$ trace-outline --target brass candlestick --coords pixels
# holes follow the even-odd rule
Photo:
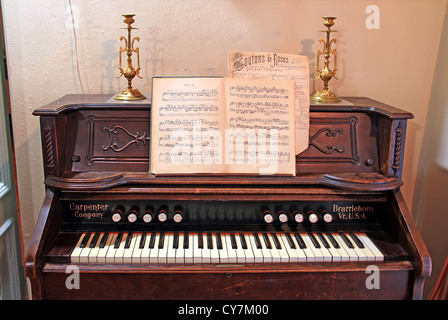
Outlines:
[[[323,16],[324,24],[327,28],[327,30],[323,30],[320,32],[326,32],[326,40],[320,38],[319,42],[323,43],[323,50],[318,50],[317,57],[317,72],[318,76],[316,79],[322,79],[324,83],[324,86],[322,90],[318,90],[310,99],[315,102],[327,103],[338,102],[342,100],[334,94],[328,87],[328,83],[331,78],[339,79],[336,77],[337,67],[337,49],[331,49],[331,44],[337,42],[337,38],[330,39],[330,33],[335,31],[330,29],[334,24],[334,20],[337,17],[331,17]],[[320,70],[320,56],[324,54],[324,66],[322,70]],[[333,54],[333,70],[330,70],[329,63],[330,65],[330,55]]]
[[[136,14],[129,14],[122,17],[125,17],[124,21],[127,25],[127,29],[128,33],[128,38],[121,36],[120,41],[124,40],[126,46],[120,47],[119,56],[119,63],[120,77],[124,75],[127,80],[128,84],[127,88],[123,90],[118,94],[114,98],[118,100],[139,100],[147,98],[142,94],[140,93],[138,89],[132,89],[132,79],[136,76],[142,79],[139,74],[140,69],[139,54],[139,48],[134,48],[134,41],[140,41],[140,38],[138,37],[131,38],[131,30],[138,28],[134,28],[130,25],[135,21],[133,18]],[[127,57],[127,65],[123,70],[122,63],[122,53],[126,51]],[[137,57],[137,69],[133,68],[131,55],[135,52]]]

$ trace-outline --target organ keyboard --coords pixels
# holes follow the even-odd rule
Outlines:
[[[296,158],[297,176],[216,176],[212,175],[156,176],[149,173],[149,104],[110,102],[111,96],[93,95],[69,95],[33,112],[40,117],[44,164],[46,195],[27,254],[25,269],[30,280],[34,299],[343,299],[421,299],[424,280],[431,272],[431,260],[400,192],[406,122],[412,115],[406,112],[366,98],[346,98],[352,105],[317,105],[310,108],[310,147]],[[380,287],[374,290],[366,285],[368,266],[374,266],[380,271]],[[81,285],[79,289],[70,289],[65,285],[72,266],[76,267]]]
[[[135,233],[129,232],[119,233],[97,232],[83,232],[69,256],[68,263],[175,263],[179,264],[190,263],[263,263],[278,262],[282,263],[295,262],[332,262],[355,261],[383,261],[384,256],[368,236],[364,233],[333,233],[329,232],[325,233],[318,232],[308,233],[247,233],[193,232],[174,232],[170,233],[158,232],[147,233],[143,232]]]

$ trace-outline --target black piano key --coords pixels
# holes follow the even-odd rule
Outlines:
[[[143,249],[146,241],[146,234],[144,231],[141,236],[139,245],[139,249]]]
[[[128,233],[125,244],[125,248],[124,246],[125,249],[129,249],[130,247],[133,235],[132,233]]]
[[[320,244],[319,243],[312,233],[307,234],[309,235],[310,239],[312,242],[315,248],[319,249],[320,248]]]
[[[272,249],[272,246],[269,239],[267,234],[265,233],[263,233],[262,236],[263,238],[267,249]]]
[[[307,248],[307,247],[303,239],[299,233],[295,233],[294,236],[296,240],[298,243],[300,249],[304,249]]]
[[[349,248],[353,249],[354,247],[352,243],[345,234],[346,233],[340,232],[340,235],[343,240],[347,246]]]
[[[184,232],[183,245],[183,249],[188,249],[189,247],[189,234],[188,232]]]
[[[247,243],[245,237],[243,233],[240,233],[239,235],[243,250],[244,249],[248,249]]]
[[[99,247],[100,248],[104,248],[105,245],[109,236],[109,233],[107,232],[105,233],[104,234],[100,242]]]
[[[231,243],[232,249],[237,249],[237,244],[235,236],[235,234],[231,233],[230,236]]]
[[[286,238],[291,249],[296,249],[296,246],[292,238],[291,239],[291,235],[288,233],[284,234],[286,235]]]
[[[123,233],[120,232],[117,236],[115,241],[114,246],[115,250],[117,248],[119,248],[120,243],[123,236]]]
[[[96,245],[98,241],[100,234],[101,233],[97,232],[94,235],[94,236],[91,242],[90,243],[89,248],[95,248]]]
[[[221,250],[223,249],[222,240],[220,233],[216,233],[216,239],[217,249]]]
[[[328,248],[326,249],[330,248],[330,245],[329,244],[325,238],[322,234],[323,233],[318,232],[320,233],[317,233],[318,236],[325,248]]]
[[[211,233],[207,233],[207,248],[209,249],[213,249],[213,244],[212,237]]]
[[[253,233],[254,238],[257,249],[262,249],[261,241],[260,240],[257,233]]]
[[[151,237],[149,243],[148,248],[153,249],[155,247],[155,243],[157,235],[156,232],[152,232],[151,235]]]
[[[159,240],[158,249],[163,249],[164,245],[165,235],[162,231],[159,236]]]
[[[330,232],[326,232],[328,233],[326,234],[331,243],[334,248],[338,249],[340,248],[339,244]]]
[[[178,249],[179,245],[179,233],[177,232],[174,233],[173,244],[173,249]]]
[[[204,249],[203,235],[200,231],[198,234],[198,248],[200,249]]]
[[[275,248],[279,250],[282,249],[280,242],[277,237],[275,233],[272,233],[271,235],[274,242]]]
[[[353,239],[355,243],[358,247],[358,248],[363,249],[364,247],[364,245],[358,237],[352,232],[351,231],[350,236]]]
[[[90,238],[91,234],[90,232],[87,232],[84,237],[80,245],[80,248],[85,248],[85,247],[87,243]]]

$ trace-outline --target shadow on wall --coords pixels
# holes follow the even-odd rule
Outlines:
[[[22,215],[21,224],[22,222],[22,230],[23,246],[26,251],[34,229],[40,210],[40,206],[45,195],[45,190],[43,174],[41,141],[40,138],[40,129],[38,128],[29,135],[28,139],[18,146],[16,144],[15,153],[17,159],[30,159],[30,161],[26,163],[22,162],[21,168],[18,172],[18,181],[22,192],[19,193],[20,197],[19,201],[20,205],[20,211],[23,213],[35,213],[34,219],[30,219],[29,215]],[[33,188],[35,189],[30,190],[30,186],[34,186],[36,185],[41,185],[39,189]]]
[[[431,256],[433,264],[432,276],[427,280],[425,286],[424,297],[428,297],[436,282],[448,253],[448,234],[446,230],[448,223],[448,216],[446,212],[448,200],[448,94],[446,87],[448,80],[448,76],[445,71],[448,70],[448,57],[446,53],[448,49],[448,6],[447,6],[437,62],[433,83],[424,136],[421,156],[420,157],[413,205],[417,224]]]

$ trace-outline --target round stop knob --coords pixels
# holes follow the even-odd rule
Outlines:
[[[319,218],[317,214],[313,212],[309,212],[308,215],[308,219],[312,224],[313,222],[313,224],[318,222]]]

